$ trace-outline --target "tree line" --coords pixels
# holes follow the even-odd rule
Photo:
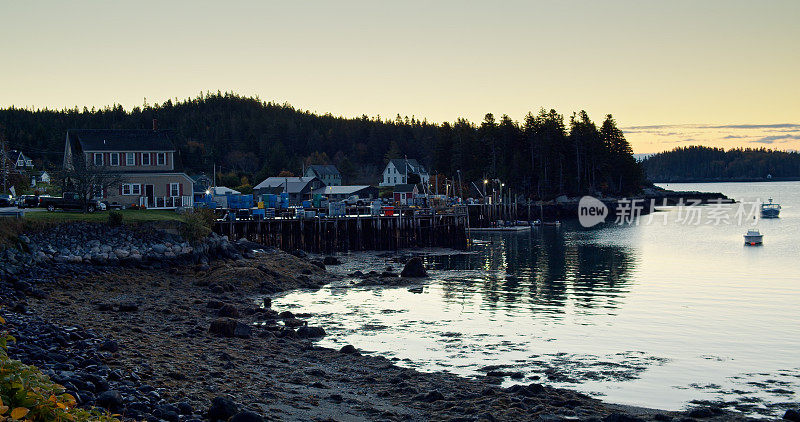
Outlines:
[[[648,178],[654,182],[662,182],[730,180],[757,180],[770,178],[777,179],[793,179],[800,178],[800,153],[759,148],[738,148],[726,150],[719,148],[700,146],[677,147],[670,151],[655,154],[643,160],[642,164]]]
[[[97,109],[31,110],[12,107],[0,110],[0,127],[12,148],[23,150],[46,168],[61,168],[66,130],[71,129],[149,129],[156,118],[160,129],[171,129],[185,172],[210,174],[215,166],[228,185],[256,183],[266,177],[282,173],[299,175],[304,164],[336,164],[347,183],[376,183],[385,163],[391,158],[416,158],[432,173],[455,179],[459,173],[465,182],[497,178],[519,193],[534,198],[550,198],[562,194],[573,195],[585,193],[629,194],[638,190],[643,182],[643,172],[633,157],[631,148],[610,114],[598,126],[583,111],[572,114],[567,121],[553,109],[527,114],[521,123],[504,114],[497,121],[491,113],[478,125],[465,119],[438,124],[398,115],[393,119],[373,117],[346,118],[300,110],[289,105],[262,101],[258,98],[218,92],[205,93],[187,100],[168,100],[160,104],[144,104],[129,111],[118,105]]]

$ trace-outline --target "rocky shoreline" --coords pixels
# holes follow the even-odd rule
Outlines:
[[[22,249],[2,252],[0,264],[0,303],[8,328],[19,341],[9,349],[10,356],[36,366],[75,396],[81,406],[98,406],[122,415],[123,419],[155,421],[368,420],[577,420],[614,421],[751,420],[710,406],[683,412],[668,412],[611,405],[573,391],[553,388],[538,383],[500,388],[493,376],[465,378],[445,373],[424,373],[398,366],[384,357],[363,355],[353,345],[334,350],[314,346],[313,339],[325,334],[324,327],[311,327],[304,320],[309,315],[271,308],[270,294],[293,289],[316,289],[334,279],[324,268],[327,260],[310,260],[301,253],[290,254],[274,250],[254,250],[258,246],[213,235],[200,245],[188,245],[174,235],[125,228],[78,225],[26,236]],[[364,279],[390,284],[401,282],[397,273],[364,275]],[[416,260],[406,275],[420,275]]]

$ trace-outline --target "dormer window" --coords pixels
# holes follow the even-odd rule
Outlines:
[[[126,153],[126,166],[135,166],[135,154],[133,153]]]
[[[93,161],[95,166],[102,166],[104,165],[103,160],[103,154],[99,153],[95,153],[94,155],[93,153]]]
[[[110,165],[113,166],[119,166],[119,154],[117,153],[111,153],[109,157],[110,157]]]
[[[166,153],[157,153],[157,165],[160,166],[165,166],[166,164]]]

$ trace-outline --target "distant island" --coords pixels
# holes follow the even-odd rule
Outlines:
[[[437,124],[412,116],[347,118],[299,110],[289,105],[263,101],[257,98],[217,92],[201,94],[196,98],[144,105],[128,110],[119,105],[98,108],[46,109],[32,110],[13,107],[0,110],[0,136],[4,136],[10,148],[33,158],[36,168],[57,170],[61,167],[66,131],[70,129],[149,129],[156,118],[160,129],[171,130],[183,168],[190,174],[210,173],[217,168],[217,183],[244,192],[268,176],[298,175],[310,164],[332,164],[337,166],[345,184],[375,184],[389,159],[401,158],[416,159],[430,172],[430,182],[461,181],[460,191],[467,197],[477,197],[487,183],[489,194],[494,188],[535,199],[551,199],[561,195],[595,194],[626,195],[640,191],[643,181],[643,174],[625,137],[610,114],[596,125],[583,110],[568,116],[544,109],[528,114],[519,122],[506,115],[498,117],[488,113],[479,125],[464,119]]]
[[[670,151],[654,154],[640,161],[647,178],[652,182],[700,182],[723,181],[763,181],[800,180],[800,153],[760,148],[756,149],[748,148],[724,149],[701,146],[678,147]]]

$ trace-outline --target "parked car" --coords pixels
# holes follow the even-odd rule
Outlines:
[[[0,207],[7,207],[14,206],[15,202],[13,196],[6,194],[0,194]]]
[[[83,202],[79,194],[74,192],[65,192],[62,197],[40,197],[40,207],[46,208],[49,211],[55,211],[56,209],[69,210],[83,210]],[[88,201],[87,206],[87,211],[91,213],[101,208],[98,201],[93,199]]]
[[[39,195],[22,195],[18,197],[17,204],[18,208],[34,208],[38,206],[39,202]]]

